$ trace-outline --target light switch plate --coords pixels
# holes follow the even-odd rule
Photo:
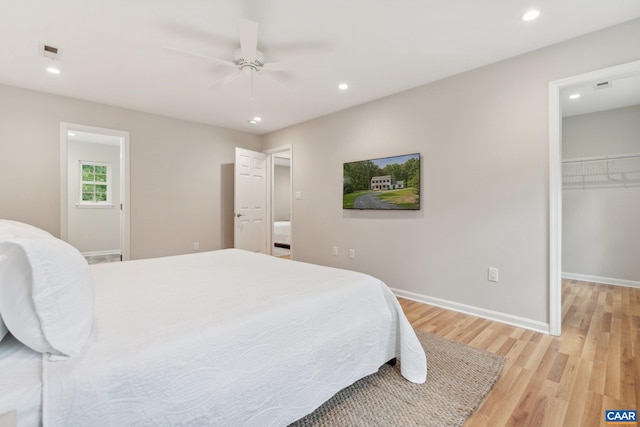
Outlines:
[[[499,272],[497,268],[490,267],[488,270],[488,280],[490,281],[497,282],[498,280],[498,276]]]

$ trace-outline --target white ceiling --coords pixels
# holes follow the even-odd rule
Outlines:
[[[74,130],[70,130],[67,135],[68,141],[75,141],[83,143],[89,143],[107,145],[115,145],[119,146],[121,142],[121,138],[116,136]]]
[[[601,81],[594,81],[587,84],[583,84],[564,88],[561,93],[562,116],[566,117],[631,106],[636,105],[640,105],[640,75],[634,75],[617,79]],[[580,95],[572,100],[571,95]]]
[[[536,49],[635,18],[640,17],[640,0],[627,0],[235,0],[2,0],[0,11],[0,83],[260,134],[279,129]],[[228,74],[229,69],[204,60],[167,53],[165,46],[230,60],[238,44],[238,21],[243,17],[260,23],[258,48],[264,52],[267,62],[305,59],[292,70],[278,75],[284,84],[259,76],[254,80],[254,100],[250,99],[250,80],[246,75],[219,89],[207,87]],[[54,77],[44,70],[51,61],[39,54],[42,42],[61,49],[57,64],[63,73]],[[519,17],[531,7],[542,11],[537,21],[524,22]],[[247,121],[258,114],[263,122],[252,126]],[[338,91],[337,84],[348,81],[350,90]]]

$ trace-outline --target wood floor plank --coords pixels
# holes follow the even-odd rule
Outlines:
[[[559,384],[565,370],[565,368],[569,358],[569,356],[563,353],[559,352],[556,355],[554,362],[550,371],[546,378]]]
[[[572,379],[572,384],[568,390],[567,399],[569,405],[564,419],[562,425],[569,425],[573,423],[577,425],[583,425],[582,421],[585,403],[587,401],[588,393],[588,384],[592,368],[592,362],[582,359],[575,358],[577,364],[575,376]]]
[[[589,390],[600,395],[604,395],[604,391],[605,377],[604,375],[592,375],[589,385]],[[606,372],[606,361],[599,360],[595,359],[593,362],[593,368],[595,372]]]
[[[587,391],[586,398],[583,409],[583,413],[579,423],[580,427],[596,427],[601,425],[604,420],[604,411],[601,409],[603,396],[602,395],[591,391]]]
[[[558,426],[558,420],[564,420],[568,407],[568,402],[561,399],[550,397],[551,396],[557,395],[558,387],[557,383],[545,380],[543,387],[540,392],[538,399],[545,402],[544,408],[541,409],[542,414],[538,416],[539,418],[535,420],[532,419],[529,425],[537,427],[542,426]],[[537,421],[541,421],[538,424]]]
[[[464,427],[503,426],[604,426],[604,411],[608,409],[640,409],[640,289],[563,279],[562,296],[563,336],[554,337],[400,298],[400,303],[414,327],[506,357],[506,362],[500,377],[481,405],[467,421]]]
[[[556,396],[557,397],[564,400],[570,401],[571,395],[577,376],[580,359],[579,357],[572,356],[568,356],[567,362],[561,376],[559,383],[559,390]]]

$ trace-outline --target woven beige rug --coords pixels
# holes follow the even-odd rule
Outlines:
[[[504,357],[445,339],[423,331],[415,331],[427,354],[428,371],[426,383],[421,385],[414,384],[401,377],[399,370],[400,361],[394,368],[384,365],[377,373],[364,378],[340,392],[311,414],[291,425],[291,427],[315,427],[430,426],[436,427],[453,426],[462,426],[471,413],[477,408],[498,378],[502,370],[505,361]]]

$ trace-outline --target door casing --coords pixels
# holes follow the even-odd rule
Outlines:
[[[616,79],[626,77],[640,73],[640,60],[554,81],[549,83],[549,252],[549,333],[558,337],[561,333],[562,311],[562,258],[562,169],[562,120],[560,96],[562,89],[576,85],[584,84],[598,80]]]
[[[62,240],[68,241],[68,232],[69,228],[68,217],[68,132],[73,130],[92,133],[114,136],[120,138],[120,194],[122,202],[122,207],[120,211],[120,248],[123,261],[131,259],[130,248],[130,188],[129,184],[130,180],[129,155],[129,132],[125,131],[71,123],[61,122],[60,125],[60,232]]]

